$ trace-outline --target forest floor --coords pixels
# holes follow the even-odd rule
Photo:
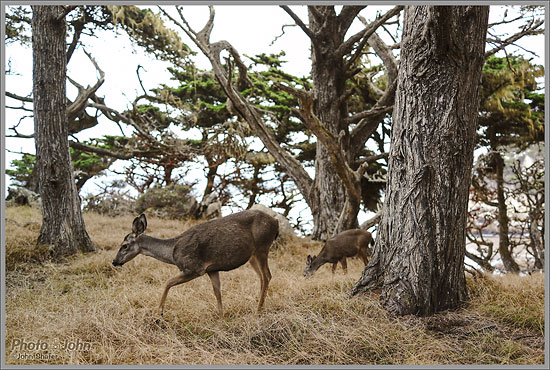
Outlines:
[[[317,254],[321,244],[299,239],[271,251],[269,260],[272,277],[263,313],[256,314],[259,285],[258,277],[249,264],[221,275],[224,316],[219,318],[210,281],[206,275],[172,289],[169,294],[163,319],[157,324],[159,300],[165,281],[177,274],[177,268],[140,255],[122,267],[114,268],[111,263],[123,238],[131,229],[132,216],[112,218],[95,214],[84,214],[88,232],[98,248],[98,252],[74,257],[63,263],[44,262],[34,247],[41,220],[40,212],[27,207],[6,208],[6,363],[14,364],[544,364],[544,275],[516,276],[468,276],[470,302],[463,308],[429,317],[392,317],[380,306],[377,292],[350,298],[349,292],[363,270],[363,264],[357,259],[348,261],[348,275],[343,275],[340,265],[333,276],[327,264],[310,279],[303,278],[302,273],[307,254]],[[163,220],[150,217],[147,233],[153,236],[166,238],[175,236],[192,224],[184,221]]]

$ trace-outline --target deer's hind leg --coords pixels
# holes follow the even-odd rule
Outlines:
[[[221,284],[219,276],[219,271],[215,271],[213,272],[208,272],[209,277],[212,283],[215,297],[216,295],[218,309],[220,317],[221,316],[223,316],[222,300],[221,291]]]
[[[347,274],[347,261],[345,257],[343,257],[340,261],[340,263],[343,269],[344,274]]]
[[[260,279],[261,286],[260,295],[257,312],[261,312],[267,293],[268,286],[272,276],[269,269],[267,258],[267,254],[262,253],[258,255],[253,255],[249,260],[252,266],[258,275]]]
[[[363,262],[366,267],[368,263],[368,260],[367,251],[363,249],[360,249],[358,255],[361,259]]]

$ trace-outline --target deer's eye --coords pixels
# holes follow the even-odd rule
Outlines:
[[[127,249],[128,245],[129,244],[124,244],[123,246],[122,244],[122,249],[125,250]]]

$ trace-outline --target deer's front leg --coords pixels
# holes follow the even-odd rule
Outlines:
[[[168,292],[172,287],[189,281],[201,275],[195,273],[182,272],[175,277],[167,281],[161,298],[159,307],[160,311],[160,316],[163,316],[163,311]]]

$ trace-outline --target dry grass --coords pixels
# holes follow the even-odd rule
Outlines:
[[[139,256],[121,268],[114,269],[110,263],[123,237],[130,229],[132,217],[109,218],[86,213],[85,218],[89,234],[100,249],[97,253],[79,256],[63,264],[20,262],[6,274],[6,359],[9,364],[364,364],[544,364],[544,276],[469,279],[472,302],[467,308],[426,318],[409,317],[392,318],[381,308],[375,293],[349,299],[348,293],[364,267],[357,259],[348,263],[348,276],[343,276],[340,266],[333,277],[327,264],[311,279],[303,279],[302,274],[305,255],[319,252],[318,244],[298,241],[270,252],[270,266],[273,276],[263,314],[255,314],[259,287],[258,278],[249,265],[221,274],[225,314],[223,318],[218,317],[209,278],[202,277],[172,289],[167,301],[164,319],[156,325],[158,303],[164,282],[178,272],[176,268],[144,256]],[[39,214],[27,208],[8,208],[6,212],[8,220],[6,230],[7,251],[23,244],[31,246],[39,231]],[[183,222],[149,218],[148,233],[158,237],[171,237],[190,226]],[[48,343],[48,351],[26,351],[13,346],[14,340]],[[52,347],[66,340],[90,343],[86,350],[66,351]],[[22,353],[56,355],[49,358],[19,359]]]

